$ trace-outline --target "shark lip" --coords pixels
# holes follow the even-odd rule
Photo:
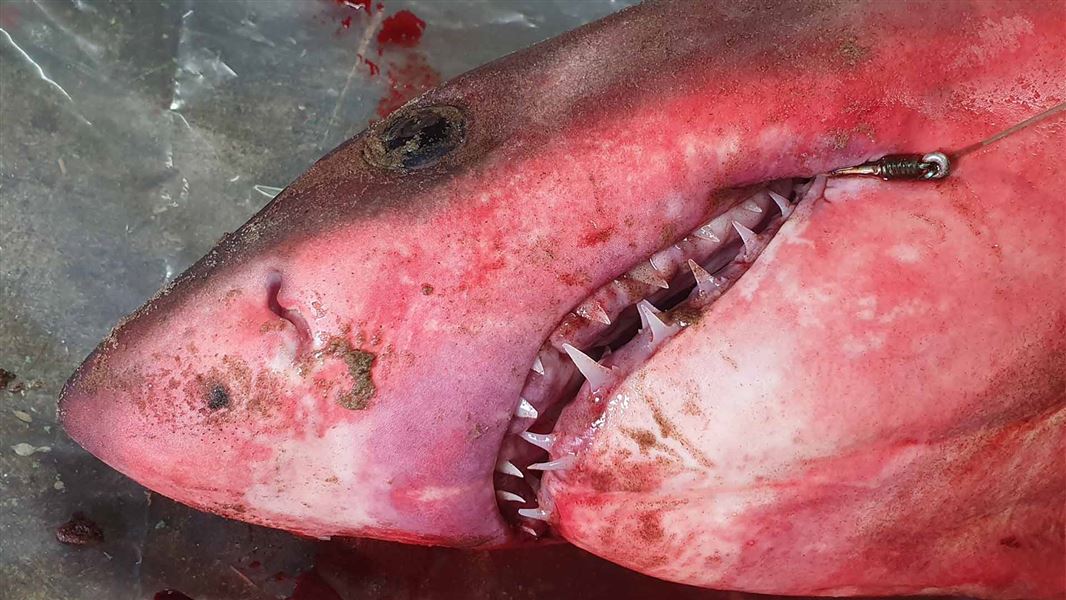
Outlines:
[[[493,478],[498,507],[505,521],[513,525],[521,537],[536,539],[551,536],[549,499],[540,498],[540,477],[544,472],[568,469],[576,463],[577,455],[554,448],[553,430],[563,408],[583,394],[605,399],[609,391],[683,329],[700,319],[703,312],[739,280],[795,211],[796,205],[820,194],[825,178],[784,179],[727,191],[726,207],[681,239],[646,258],[626,272],[592,293],[566,315],[542,344],[519,396],[511,423],[500,449]]]

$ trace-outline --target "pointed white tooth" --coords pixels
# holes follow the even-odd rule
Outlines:
[[[524,503],[527,501],[520,496],[514,493],[504,490],[496,490],[496,495],[500,500],[513,502]]]
[[[750,199],[741,204],[742,208],[751,212],[762,214],[763,210],[754,200]]]
[[[754,249],[754,244],[756,236],[754,232],[737,221],[733,220],[732,224],[737,231],[744,243],[746,250],[751,251]]]
[[[642,300],[637,305],[637,310],[641,323],[641,330],[646,330],[649,326],[649,322],[645,314],[647,311],[658,312],[658,310],[646,300]]]
[[[659,272],[650,262],[645,262],[628,272],[629,278],[638,281],[664,289],[668,289],[669,285]]]
[[[711,223],[708,223],[696,229],[693,233],[694,236],[711,242],[717,243],[721,241],[719,237],[715,235],[712,229]]]
[[[645,300],[643,300],[637,304],[637,308],[645,327],[650,327],[652,334],[652,342],[657,343],[663,341],[678,330],[677,326],[665,324],[659,316],[660,312],[653,306]]]
[[[599,322],[605,325],[610,325],[611,321],[608,314],[599,302],[590,299],[579,306],[575,309],[575,313],[580,316],[591,321]]]
[[[529,418],[536,419],[539,415],[539,414],[535,407],[530,404],[526,399],[520,397],[520,402],[515,411],[515,416],[522,418]]]
[[[538,434],[527,431],[523,431],[518,435],[528,442],[546,451],[550,452],[555,440],[555,436],[551,434]]]
[[[535,530],[527,526],[523,525],[519,527],[523,531],[527,533],[535,538],[539,537],[539,536]]]
[[[603,386],[608,381],[611,374],[611,370],[601,365],[578,349],[568,344],[563,344],[563,349],[570,357],[579,371],[588,381],[591,389],[597,389]]]
[[[576,462],[576,456],[572,455],[567,455],[556,460],[540,463],[536,463],[529,465],[528,469],[533,470],[548,471],[563,470],[571,468]]]
[[[692,259],[689,259],[688,264],[695,278],[699,291],[706,294],[714,291],[720,286],[713,276]]]
[[[779,194],[771,190],[768,194],[778,207],[783,217],[789,217],[793,209],[788,200]]]
[[[542,361],[540,355],[538,354],[533,364],[532,369],[535,372],[541,375],[545,374],[544,366]]]
[[[507,475],[511,475],[519,478],[523,478],[523,474],[521,470],[517,468],[514,464],[506,460],[500,459],[495,466],[496,471]]]
[[[518,514],[522,517],[544,521],[548,521],[550,514],[550,512],[537,508],[518,509]]]

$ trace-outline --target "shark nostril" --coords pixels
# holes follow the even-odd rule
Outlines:
[[[226,389],[223,385],[219,384],[212,387],[208,394],[208,409],[215,410],[228,407],[230,403],[230,398]]]
[[[298,310],[284,307],[279,300],[279,296],[282,288],[283,280],[281,273],[274,271],[268,276],[267,289],[267,305],[270,311],[282,319],[288,322],[295,328],[301,339],[301,343],[311,339],[311,333],[309,325],[302,315]]]

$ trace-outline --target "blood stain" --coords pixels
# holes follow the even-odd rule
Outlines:
[[[378,43],[383,46],[391,44],[402,47],[413,47],[418,44],[426,27],[426,23],[409,10],[402,10],[388,17],[383,22],[377,37]]]
[[[377,108],[377,115],[383,118],[394,110],[421,93],[440,84],[442,79],[439,73],[429,65],[424,56],[414,52],[408,52],[397,62],[389,62],[387,74],[389,85],[386,95],[379,101]]]

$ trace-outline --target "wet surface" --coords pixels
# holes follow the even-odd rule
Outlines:
[[[124,4],[73,0],[37,0],[0,3],[0,198],[3,216],[0,222],[0,368],[4,369],[0,403],[0,598],[149,598],[169,588],[194,598],[273,598],[291,595],[297,576],[311,568],[319,543],[193,511],[148,491],[94,459],[67,438],[55,424],[55,399],[65,379],[118,319],[134,309],[268,201],[270,197],[323,154],[422,89],[499,56],[623,7],[618,2],[383,2],[384,6],[328,1],[133,2]],[[56,533],[76,515],[99,528],[100,540],[88,526],[69,531],[90,533],[90,544],[61,544]]]

